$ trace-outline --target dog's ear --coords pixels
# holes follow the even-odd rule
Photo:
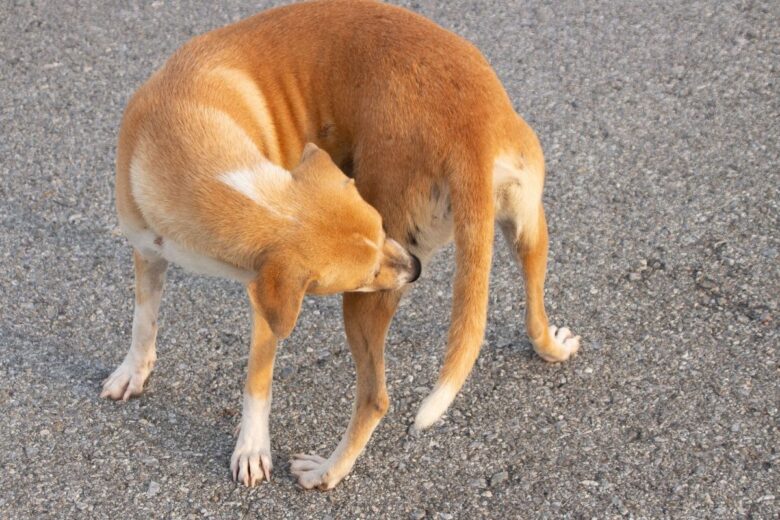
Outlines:
[[[253,306],[264,316],[271,330],[278,339],[284,339],[290,335],[296,323],[307,287],[310,281],[310,277],[292,265],[276,259],[267,259],[262,265],[256,278],[248,285],[248,290]]]
[[[307,142],[302,152],[301,158],[299,162],[301,164],[305,163],[308,160],[316,156],[316,154],[323,151],[315,144],[311,142]]]
[[[332,161],[329,154],[313,143],[309,142],[304,147],[299,164],[293,168],[291,172],[293,176],[300,179],[311,175],[315,178],[319,177],[325,172],[335,169],[335,166]]]

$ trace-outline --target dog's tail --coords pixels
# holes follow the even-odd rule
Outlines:
[[[492,184],[492,164],[488,157],[463,157],[451,166],[454,180],[450,182],[450,186],[456,253],[456,270],[453,292],[453,305],[447,347],[442,368],[435,388],[422,403],[415,420],[414,428],[421,429],[429,427],[446,411],[468,376],[479,353],[484,336],[487,316],[489,275],[491,264],[494,227],[494,206]]]

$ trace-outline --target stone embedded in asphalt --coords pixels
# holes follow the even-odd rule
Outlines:
[[[504,470],[493,474],[490,479],[490,487],[495,487],[499,485],[508,480],[509,476],[508,472]]]
[[[160,484],[154,481],[150,481],[149,486],[147,492],[148,497],[152,497],[156,495],[160,492],[161,488]]]

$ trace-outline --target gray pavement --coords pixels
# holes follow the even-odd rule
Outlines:
[[[293,483],[287,460],[294,451],[330,452],[347,423],[354,389],[354,374],[340,322],[339,298],[308,299],[294,335],[283,344],[277,364],[272,419],[274,482],[249,490],[230,482],[228,466],[239,410],[249,331],[248,309],[240,286],[171,270],[163,305],[157,367],[143,397],[122,405],[98,399],[100,382],[122,358],[130,338],[132,280],[129,248],[117,232],[112,199],[115,138],[122,109],[132,91],[186,38],[257,11],[270,2],[107,2],[2,1],[0,22],[0,518],[200,518],[777,518],[780,513],[779,441],[780,147],[780,3],[771,1],[716,2],[656,0],[646,2],[436,1],[402,2],[475,42],[496,67],[517,107],[538,132],[545,147],[549,170],[545,196],[552,240],[547,290],[548,310],[554,322],[567,325],[583,336],[584,346],[575,361],[553,367],[535,358],[522,332],[523,301],[519,274],[502,243],[497,242],[487,337],[477,368],[444,420],[416,438],[406,433],[420,400],[435,379],[448,323],[453,250],[441,253],[400,309],[388,341],[388,379],[393,406],[348,480],[330,493],[304,492]]]

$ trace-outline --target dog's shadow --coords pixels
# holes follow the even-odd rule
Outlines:
[[[130,302],[111,309],[106,317],[108,323],[124,323],[126,330],[111,331],[109,338],[88,337],[87,344],[106,342],[113,346],[106,355],[92,355],[68,346],[67,330],[49,330],[49,339],[59,347],[47,349],[47,362],[59,365],[57,373],[45,372],[46,363],[35,363],[40,378],[63,377],[54,385],[67,387],[79,401],[89,404],[83,411],[96,421],[141,441],[149,453],[134,453],[139,460],[147,456],[175,458],[192,472],[210,480],[222,479],[230,484],[229,462],[235,443],[234,431],[241,418],[241,395],[249,346],[249,322],[244,311],[214,318],[197,304],[215,297],[214,281],[207,279],[182,283],[184,278],[172,273],[164,300],[186,302],[175,307],[163,304],[163,323],[159,340],[160,358],[141,395],[125,403],[100,398],[101,384],[121,359],[129,343]],[[313,321],[307,321],[279,351],[274,377],[274,402],[271,417],[274,480],[295,484],[289,471],[289,456],[298,451],[314,451],[326,456],[335,447],[349,420],[355,373],[344,338],[337,298],[316,306],[323,311]],[[430,314],[417,303],[409,303],[398,313],[404,323],[395,322],[387,340],[388,383],[401,385],[406,374],[396,368],[424,361],[423,385],[434,382],[443,352],[447,321],[432,324]],[[519,324],[504,316],[490,320],[481,362],[487,362],[498,353],[521,365],[531,363],[535,355]],[[318,343],[331,349],[331,359],[323,363],[315,362],[304,352],[315,335]],[[188,345],[204,341],[219,345],[207,369],[198,355],[203,355],[204,348],[191,349]],[[203,324],[212,336],[202,337],[181,328],[184,319],[195,321],[206,316]],[[241,288],[231,287],[218,297],[222,300],[235,300],[245,306]],[[121,456],[115,445],[96,439],[102,451],[110,456]],[[444,281],[430,280],[414,290],[425,290],[427,285],[449,285]],[[419,403],[410,403],[410,409],[400,411],[403,416],[411,416]],[[232,327],[241,333],[224,336],[217,331]],[[449,307],[449,293],[436,302],[444,308]],[[312,390],[325,393],[326,397],[312,398]],[[95,433],[105,428],[90,428]]]
[[[181,349],[189,348],[181,339],[173,346],[166,341],[168,334],[161,334],[159,360],[144,387],[144,393],[125,402],[99,398],[102,382],[120,361],[129,338],[118,332],[109,342],[117,346],[111,359],[90,355],[68,346],[67,339],[49,337],[54,346],[46,351],[46,363],[32,364],[36,377],[49,380],[52,387],[63,388],[84,406],[80,411],[97,424],[81,432],[120,431],[123,437],[133,438],[131,464],[142,464],[144,459],[175,459],[194,475],[233,487],[228,464],[235,444],[235,433],[241,417],[241,398],[249,345],[248,333],[227,339],[219,336],[201,341],[223,342],[212,364],[218,366],[210,372],[201,365],[201,360],[183,354]],[[274,378],[274,403],[271,417],[274,481],[295,486],[294,476],[289,472],[289,457],[297,451],[315,451],[326,456],[335,446],[342,432],[339,427],[346,428],[351,408],[343,405],[341,396],[354,385],[354,370],[341,370],[318,362],[291,367],[302,359],[303,353],[278,358]],[[104,459],[128,457],[108,436],[105,440],[92,439]],[[318,398],[316,412],[309,398],[320,384],[328,384],[333,390],[328,398]],[[333,357],[349,358],[348,349],[342,348]],[[56,364],[57,372],[46,372],[46,364]],[[224,354],[226,363],[220,366],[220,354]],[[182,331],[170,330],[171,337]]]

